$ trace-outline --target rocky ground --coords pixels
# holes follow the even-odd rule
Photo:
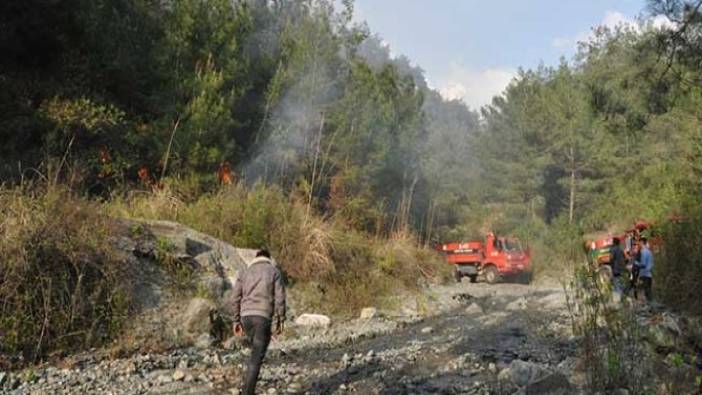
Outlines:
[[[428,291],[428,315],[409,312],[397,315],[368,310],[363,319],[333,322],[330,326],[314,328],[291,324],[284,336],[273,341],[261,377],[259,392],[270,394],[339,394],[343,393],[376,394],[489,394],[496,393],[577,393],[578,376],[573,373],[575,361],[575,341],[570,334],[564,292],[556,286],[550,287],[513,284],[470,284],[465,282],[450,286],[437,286]],[[0,373],[0,385],[6,393],[19,394],[55,393],[60,394],[223,394],[236,393],[246,358],[246,351],[237,344],[228,344],[229,348],[216,347],[182,348],[170,352],[140,354],[112,360],[98,351],[69,358],[57,366],[49,366],[13,373]]]

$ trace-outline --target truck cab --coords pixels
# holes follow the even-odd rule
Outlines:
[[[530,270],[530,253],[523,248],[519,239],[512,237],[496,237],[493,233],[489,233],[486,237],[486,258],[483,263],[482,271],[485,272],[485,278],[490,283],[496,282],[500,277],[515,276],[526,273]]]

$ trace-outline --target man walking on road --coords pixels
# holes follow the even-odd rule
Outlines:
[[[646,237],[641,237],[641,258],[637,265],[639,268],[639,274],[647,301],[652,302],[652,273],[654,262],[653,256],[651,252]]]
[[[248,264],[248,267],[240,272],[234,286],[232,299],[233,309],[234,332],[238,336],[246,335],[247,341],[251,348],[251,353],[245,377],[243,391],[243,395],[254,395],[260,369],[272,336],[272,323],[275,327],[276,333],[282,332],[285,318],[285,291],[279,270],[274,265],[270,258],[270,253],[265,250],[261,250],[256,253],[256,258]]]

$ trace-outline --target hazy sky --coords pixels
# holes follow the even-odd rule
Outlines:
[[[431,86],[440,90],[445,97],[460,98],[473,109],[489,102],[492,96],[500,92],[515,74],[518,67],[533,68],[543,61],[547,65],[557,64],[561,56],[571,57],[575,52],[576,43],[587,39],[592,27],[602,24],[612,26],[621,23],[630,23],[639,15],[645,12],[646,0],[493,0],[489,1],[467,0],[355,0],[356,19],[366,21],[373,32],[378,33],[389,45],[394,55],[405,54],[417,65],[423,68]]]

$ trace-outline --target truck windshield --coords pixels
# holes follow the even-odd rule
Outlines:
[[[504,247],[506,251],[513,252],[521,252],[522,250],[521,244],[520,244],[519,240],[515,239],[506,239],[504,242]]]

